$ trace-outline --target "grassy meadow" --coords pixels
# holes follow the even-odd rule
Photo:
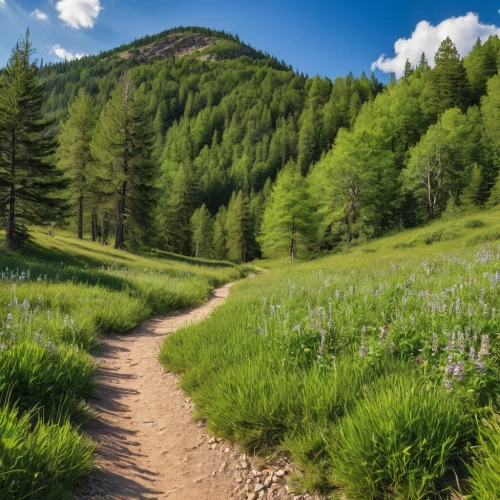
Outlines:
[[[318,491],[331,498],[384,499],[464,498],[494,500],[500,491],[500,388],[499,384],[500,366],[500,211],[496,210],[440,222],[359,245],[314,261],[290,264],[286,260],[259,263],[270,271],[235,285],[227,302],[202,323],[179,330],[166,339],[159,357],[166,369],[181,374],[181,386],[196,402],[197,418],[206,419],[210,430],[217,436],[239,442],[245,449],[268,455],[281,452],[290,455],[303,472],[295,477],[296,487]]]
[[[85,401],[95,387],[95,365],[91,354],[98,346],[100,336],[110,332],[127,332],[147,317],[202,303],[207,299],[213,287],[243,276],[246,268],[233,266],[227,263],[185,258],[161,252],[140,256],[72,238],[64,234],[51,237],[40,231],[33,231],[34,240],[26,250],[17,254],[8,253],[0,247],[0,494],[1,499],[57,499],[70,498],[84,476],[92,471],[94,445],[79,431],[79,427],[90,415]]]

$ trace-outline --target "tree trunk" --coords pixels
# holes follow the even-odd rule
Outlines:
[[[117,216],[115,236],[115,241],[114,248],[119,249],[123,248],[124,240],[124,221],[125,205],[126,193],[127,181],[123,181],[120,191],[121,191],[117,206]]]
[[[103,245],[108,245],[109,222],[107,214],[106,212],[103,217],[102,233],[101,237],[101,241]]]
[[[96,232],[97,234],[96,227],[97,223],[96,221],[96,217],[97,217],[95,213],[92,213],[91,218],[91,234],[92,242],[95,242],[96,240]]]
[[[78,210],[78,239],[83,239],[83,196],[80,196],[78,201],[79,205]]]
[[[6,242],[8,250],[16,250],[15,233],[15,215],[16,195],[14,179],[15,177],[15,163],[16,159],[15,152],[16,136],[14,131],[12,135],[11,148],[11,179],[9,201],[9,209],[7,225],[6,238]]]

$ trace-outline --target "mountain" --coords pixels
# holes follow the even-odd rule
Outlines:
[[[158,247],[185,254],[207,252],[206,256],[247,260],[262,256],[262,241],[274,251],[284,253],[301,241],[302,251],[327,251],[384,233],[422,224],[434,219],[500,202],[499,149],[496,131],[500,96],[499,73],[500,43],[498,36],[477,44],[466,58],[462,58],[450,38],[443,41],[431,67],[424,53],[417,67],[407,63],[404,77],[382,85],[373,74],[335,78],[307,77],[269,55],[244,44],[237,36],[198,27],[178,27],[82,60],[45,65],[38,70],[46,91],[44,114],[51,123],[50,133],[56,137],[72,103],[82,89],[90,97],[96,122],[124,75],[137,91],[137,115],[151,134],[140,147],[153,150],[148,205],[155,209],[147,218],[156,222],[149,228],[137,228],[136,234],[148,232]],[[99,220],[99,226],[113,224],[110,208],[100,205],[92,216],[87,208],[83,222],[86,235]],[[106,156],[106,146],[100,145],[100,159]],[[263,229],[261,224],[264,217],[268,222]]]
[[[158,244],[181,253],[190,253],[189,220],[195,209],[205,203],[213,217],[223,205],[228,207],[232,194],[243,190],[250,234],[245,245],[244,259],[257,257],[261,254],[254,235],[258,231],[267,181],[267,193],[279,170],[291,160],[299,162],[303,173],[329,149],[339,128],[348,127],[354,121],[364,102],[373,100],[383,87],[375,78],[349,76],[334,80],[319,77],[309,78],[269,55],[244,44],[237,36],[197,27],[180,27],[140,39],[107,52],[75,61],[44,65],[39,72],[48,95],[43,112],[52,123],[52,134],[57,135],[60,121],[66,119],[68,107],[82,88],[92,97],[96,118],[108,101],[121,75],[127,72],[138,90],[144,105],[144,117],[154,132],[155,156],[158,167],[159,211],[162,222]],[[175,189],[187,190],[190,194],[174,207]],[[180,186],[184,175],[190,186]],[[180,229],[171,221],[181,219]]]

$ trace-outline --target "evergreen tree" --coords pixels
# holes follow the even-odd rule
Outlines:
[[[115,248],[124,248],[127,232],[131,239],[131,245],[140,245],[144,243],[143,238],[152,221],[152,206],[154,199],[151,189],[154,181],[152,157],[152,138],[149,132],[150,124],[144,118],[143,103],[137,98],[134,86],[126,72],[120,79],[101,115],[97,124],[91,145],[91,150],[99,169],[104,173],[100,176],[107,181],[111,201],[115,203]]]
[[[89,192],[89,165],[91,161],[90,144],[94,123],[94,114],[91,99],[84,90],[80,90],[79,94],[69,107],[68,112],[68,119],[60,127],[58,157],[60,167],[64,170],[69,181],[69,198],[77,213],[77,235],[78,239],[83,239],[84,209]]]
[[[229,203],[226,220],[227,242],[227,255],[229,260],[236,262],[246,262],[247,256],[247,243],[249,235],[249,229],[248,206],[241,189],[237,194],[234,192]]]
[[[301,255],[305,255],[312,247],[312,236],[315,232],[313,216],[314,208],[309,197],[307,180],[301,174],[295,163],[290,162],[279,174],[271,194],[269,202],[263,215],[261,230],[261,235],[258,239],[261,245],[264,256],[272,257],[288,253],[291,263],[296,258],[300,249]]]
[[[441,44],[434,58],[435,64],[433,71],[433,88],[435,96],[435,106],[439,113],[443,112],[449,108],[458,107],[465,111],[468,104],[468,83],[466,71],[462,60],[455,46],[449,36]]]
[[[405,63],[404,75],[403,77],[405,81],[409,81],[408,80],[412,74],[413,74],[414,70],[409,59],[407,59]]]
[[[0,210],[6,214],[6,247],[13,251],[18,249],[29,239],[27,223],[44,225],[49,221],[60,221],[67,206],[61,198],[61,190],[65,185],[60,173],[48,159],[54,149],[54,141],[46,133],[47,122],[42,119],[42,108],[44,96],[44,88],[37,78],[37,64],[32,59],[33,51],[28,30],[25,37],[16,44],[6,70],[6,78],[1,81],[0,96]]]
[[[163,202],[165,212],[164,217],[166,240],[166,246],[169,251],[189,255],[191,251],[191,228],[190,223],[191,217],[196,207],[198,195],[195,177],[195,175],[190,165],[180,164],[171,186],[163,187],[169,191],[166,192],[167,200]]]
[[[215,218],[213,229],[213,254],[214,258],[223,260],[227,260],[227,245],[228,235],[226,225],[227,215],[227,211],[226,206],[222,205],[219,210]]]
[[[298,148],[299,152],[297,161],[301,172],[306,175],[313,162],[317,161],[318,157],[318,139],[316,131],[316,116],[312,110],[307,110],[302,118],[303,123],[299,133],[299,137]]]
[[[479,167],[477,163],[474,163],[467,175],[467,180],[465,187],[460,196],[460,206],[467,211],[472,211],[481,207],[484,200],[485,186],[481,168]]]
[[[211,216],[204,203],[201,207],[195,210],[191,218],[191,226],[192,248],[193,255],[196,257],[200,257],[209,258],[213,256],[212,248],[213,234]]]

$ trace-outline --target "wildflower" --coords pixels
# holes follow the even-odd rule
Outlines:
[[[10,313],[8,313],[6,321],[8,323],[12,321],[13,321],[13,315]]]
[[[469,352],[469,357],[471,360],[475,360],[476,355],[475,348],[472,346],[471,345]]]
[[[479,374],[483,374],[486,370],[486,364],[482,361],[480,357],[478,357],[475,363],[477,373]]]
[[[445,369],[445,373],[448,375],[453,375],[455,369],[455,365],[453,363],[453,358],[451,354],[448,357],[447,361],[447,365]]]
[[[432,347],[432,354],[435,355],[437,354],[439,346],[439,339],[437,333],[435,333],[433,334]]]
[[[459,361],[455,367],[453,374],[454,377],[459,381],[460,381],[463,379],[464,375],[464,368],[463,363]]]
[[[321,359],[323,356],[325,343],[326,337],[326,331],[322,329],[321,332],[321,340],[320,345],[318,349],[318,354],[317,352],[318,359]]]
[[[460,353],[464,353],[466,347],[465,342],[465,337],[463,332],[458,332],[457,340],[458,342],[458,349]]]
[[[489,341],[489,336],[487,335],[485,335],[481,337],[481,344],[479,354],[481,356],[485,355],[489,355],[489,350],[490,346]]]
[[[453,384],[452,380],[448,379],[445,379],[444,386],[445,384],[445,388],[451,390],[453,386]]]

